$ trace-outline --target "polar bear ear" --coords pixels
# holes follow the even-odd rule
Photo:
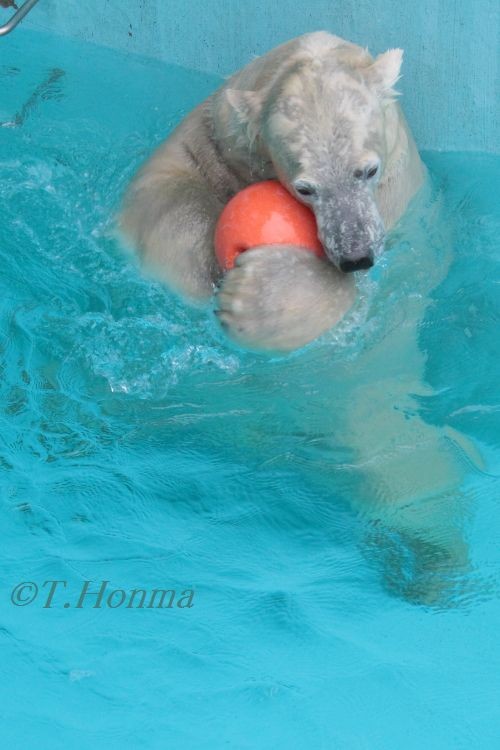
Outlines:
[[[259,114],[261,106],[261,98],[257,92],[251,91],[246,91],[229,88],[226,91],[226,96],[229,103],[236,112],[241,120],[247,122],[254,120]]]
[[[366,70],[365,74],[369,83],[379,94],[385,98],[391,98],[398,94],[392,89],[399,79],[403,55],[403,49],[391,49],[382,54],[378,55],[375,60]]]

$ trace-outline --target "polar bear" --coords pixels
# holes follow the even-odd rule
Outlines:
[[[128,190],[121,219],[122,229],[145,263],[173,288],[191,300],[205,300],[217,290],[219,319],[231,337],[251,348],[287,351],[302,346],[333,326],[351,306],[355,294],[351,272],[370,267],[383,250],[385,231],[395,223],[423,182],[425,171],[393,90],[400,73],[402,51],[394,48],[373,59],[365,49],[325,32],[314,32],[297,38],[254,60],[193,111],[141,169]],[[320,259],[293,246],[258,247],[241,255],[236,266],[222,277],[215,258],[213,242],[215,224],[226,202],[238,191],[256,181],[277,178],[296,198],[313,209],[327,260]]]
[[[350,307],[355,296],[352,272],[371,267],[383,250],[385,232],[393,226],[424,182],[426,172],[395,96],[394,86],[400,74],[402,51],[394,48],[373,59],[366,50],[323,31],[301,36],[252,61],[197,108],[180,125],[137,174],[126,195],[120,226],[148,266],[186,299],[203,302],[217,292],[219,320],[232,338],[250,348],[287,351],[308,343],[336,323]],[[423,393],[425,358],[418,345],[417,324],[425,312],[427,298],[419,293],[406,301],[407,315],[416,324],[401,326],[377,348],[360,354],[358,382],[353,382],[348,407],[335,415],[335,424],[352,450],[363,478],[352,504],[365,519],[375,544],[366,545],[378,555],[385,553],[385,576],[391,589],[413,601],[440,602],[453,574],[467,569],[468,553],[460,525],[467,503],[457,490],[463,478],[464,454],[470,452],[462,436],[432,427],[420,417],[417,399]],[[326,260],[292,246],[257,247],[242,254],[233,269],[222,275],[215,258],[213,242],[215,224],[227,200],[250,183],[275,177],[299,200],[314,210]],[[413,572],[409,580],[406,549],[414,556]],[[325,409],[325,434],[329,433],[331,417]],[[375,384],[370,375],[380,373]]]

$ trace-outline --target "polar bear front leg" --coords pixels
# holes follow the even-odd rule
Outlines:
[[[220,274],[213,247],[213,237],[216,223],[223,206],[206,181],[193,171],[163,167],[158,156],[140,173],[129,189],[120,221],[122,232],[137,249],[144,266],[176,291],[194,302],[208,300],[213,293],[213,287]]]
[[[261,350],[288,351],[301,347],[316,338],[337,323],[352,305],[355,297],[355,288],[353,278],[340,273],[330,264],[305,249],[286,245],[268,245],[250,249],[239,256],[234,267],[223,278],[217,297],[219,320],[229,336],[245,347]]]

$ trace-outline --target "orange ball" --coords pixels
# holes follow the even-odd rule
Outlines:
[[[315,253],[319,257],[325,257],[323,248],[318,238],[315,216],[309,208],[298,201],[275,179],[249,185],[232,198],[222,212],[215,229],[215,252],[220,265],[225,271],[233,268],[237,256],[248,249],[261,245],[289,244],[301,247],[305,250]]]

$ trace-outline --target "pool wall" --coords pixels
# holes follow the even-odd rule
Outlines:
[[[374,54],[394,45],[405,49],[404,76],[400,83],[405,108],[421,149],[500,151],[500,13],[498,0],[360,0],[318,0],[305,4],[296,0],[282,0],[274,4],[264,0],[192,0],[184,4],[169,0],[41,0],[26,21],[24,27],[47,31],[175,63],[187,67],[226,75],[245,64],[249,59],[288,39],[307,31],[325,29],[368,47]]]

